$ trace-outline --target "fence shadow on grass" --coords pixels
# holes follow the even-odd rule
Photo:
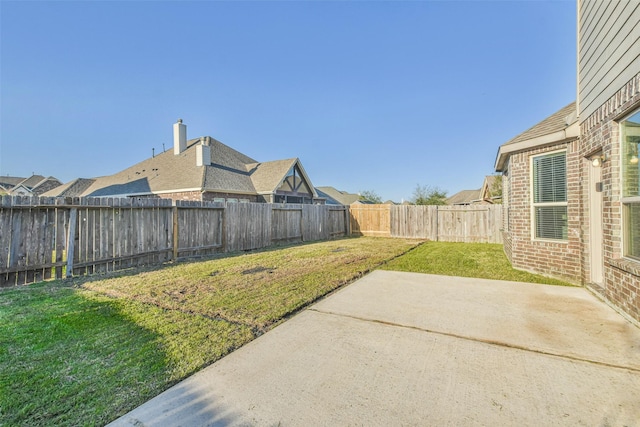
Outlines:
[[[2,341],[0,364],[3,386],[12,392],[0,393],[0,425],[103,425],[156,395],[181,378],[170,379],[178,356],[171,355],[162,344],[183,333],[193,335],[192,340],[202,339],[195,330],[183,330],[184,324],[175,321],[176,316],[185,316],[129,302],[110,299],[93,293],[72,288],[59,282],[47,282],[0,292],[0,315],[4,320],[0,326]],[[230,351],[222,349],[221,355],[211,356],[202,351],[202,361],[182,367],[183,376],[193,373]],[[203,408],[200,412],[203,417],[228,421],[234,415],[227,412],[206,412]],[[202,342],[191,345],[197,350],[214,347],[211,343]],[[247,339],[239,339],[235,347],[242,345]]]

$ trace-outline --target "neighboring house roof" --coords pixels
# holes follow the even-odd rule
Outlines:
[[[453,195],[447,199],[447,205],[464,205],[469,204],[480,199],[480,195],[481,189],[475,190],[463,190]]]
[[[176,155],[173,150],[169,150],[141,162],[115,174],[91,179],[78,179],[45,194],[55,196],[99,197],[143,195],[195,191],[204,191],[240,194],[263,194],[275,192],[293,167],[297,165],[315,197],[313,187],[297,158],[261,163],[212,138],[206,138],[210,151],[210,165],[197,166],[197,146],[202,144],[204,138],[198,138],[187,141],[185,150]]]
[[[8,194],[21,195],[40,195],[50,189],[61,185],[61,182],[57,179],[53,177],[46,177],[39,175],[33,175],[28,178],[6,177],[0,178],[0,187],[4,188]]]
[[[34,195],[40,195],[47,191],[62,185],[62,182],[56,178],[52,177],[49,177],[42,180],[30,189]]]
[[[497,181],[503,179],[498,175],[487,175],[484,180],[483,185],[480,191],[480,200],[492,202],[494,200],[499,200],[503,197],[500,195],[494,195],[493,193],[495,189]]]
[[[282,183],[287,174],[295,165],[298,160],[294,158],[292,159],[288,159],[263,163],[255,163],[247,165],[251,173],[251,180],[256,192],[261,193],[273,193]]]
[[[217,158],[213,165],[206,168],[196,166],[196,153],[195,146],[200,142],[200,138],[187,141],[187,148],[176,156],[172,150],[168,150],[158,155],[154,156],[112,175],[95,178],[93,183],[80,195],[94,197],[124,195],[144,195],[169,192],[225,189],[248,193],[255,192],[243,160],[256,161],[238,153],[218,141],[212,140],[211,147],[211,157],[217,154]],[[214,172],[218,179],[210,177]]]
[[[32,175],[32,176],[23,180],[19,185],[23,185],[25,187],[29,189],[33,188],[44,180],[45,180],[45,177],[40,175]]]
[[[326,204],[343,205],[350,205],[356,203],[364,203],[365,201],[360,200],[360,195],[339,190],[333,187],[329,186],[324,186],[320,187],[316,187],[316,192],[317,190],[319,196],[327,199]]]
[[[82,195],[95,181],[95,179],[89,179],[79,178],[74,180],[60,186],[43,194],[43,196],[71,197],[78,197]]]
[[[14,187],[24,181],[27,178],[21,177],[0,176],[0,186],[8,190]]]
[[[31,190],[25,186],[21,184],[18,184],[9,190],[8,193],[9,195],[18,196],[31,196],[32,194]]]
[[[579,125],[576,113],[576,103],[572,102],[555,113],[548,117],[529,129],[513,138],[504,144],[500,146],[496,159],[495,166],[495,171],[502,171],[508,157],[511,153],[515,152],[568,141],[575,139],[579,136]]]

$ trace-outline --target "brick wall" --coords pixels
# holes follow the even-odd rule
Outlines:
[[[604,276],[602,286],[594,289],[601,293],[603,297],[635,320],[640,322],[640,262],[624,259],[622,228],[621,150],[619,124],[618,120],[640,108],[640,74],[638,74],[590,116],[581,122],[581,134],[580,155],[585,157],[600,150],[608,159],[602,166],[603,198],[603,238]],[[588,259],[589,250],[588,238],[585,238],[583,257],[585,265],[583,280],[589,278]],[[582,176],[587,176],[586,168],[591,167],[587,162],[583,162]],[[588,201],[588,188],[583,188],[582,194],[583,200]],[[588,217],[588,204],[584,203],[583,208],[584,216]],[[588,236],[588,222],[582,231]]]
[[[508,259],[512,260],[512,250],[510,234],[510,210],[510,187],[511,183],[509,171],[509,165],[508,163],[502,175],[503,185],[502,203],[503,215],[503,222],[502,226],[504,250]]]
[[[237,201],[260,202],[264,201],[259,196],[253,195],[235,194],[231,193],[211,192],[191,191],[189,192],[181,192],[157,194],[152,197],[158,197],[158,198],[178,200],[195,201],[214,201],[217,199],[234,199]]]
[[[211,192],[205,192],[202,196],[202,201],[212,201],[222,198],[226,200],[232,199],[238,201],[246,201],[254,203],[262,202],[263,201],[260,197],[256,195],[236,194],[231,193]]]
[[[581,236],[580,229],[581,217],[579,165],[578,141],[565,143],[513,154],[509,157],[507,195],[508,224],[504,231],[505,251],[514,267],[565,280],[574,283],[579,283],[581,276]],[[568,196],[567,204],[568,216],[568,240],[564,241],[532,239],[531,184],[531,156],[566,149],[567,155],[567,174]]]
[[[191,201],[202,201],[202,193],[199,191],[193,191],[189,192],[185,192],[167,193],[153,195],[159,198],[166,199],[180,200]]]

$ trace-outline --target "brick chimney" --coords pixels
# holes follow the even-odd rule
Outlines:
[[[182,124],[182,119],[178,119],[178,121],[173,125],[174,143],[174,155],[178,155],[183,152],[186,148],[186,125]]]

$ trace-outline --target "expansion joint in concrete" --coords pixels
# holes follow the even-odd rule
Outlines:
[[[517,345],[501,341],[479,338],[443,331],[434,330],[417,326],[401,324],[377,319],[368,318],[341,313],[324,310],[320,310],[310,307],[309,311],[315,312],[320,314],[348,318],[364,322],[374,323],[388,326],[414,330],[422,332],[471,341],[485,344],[495,346],[520,350],[547,356],[555,357],[567,360],[597,365],[605,367],[619,369],[640,373],[640,369],[629,366],[624,366],[563,354]]]

